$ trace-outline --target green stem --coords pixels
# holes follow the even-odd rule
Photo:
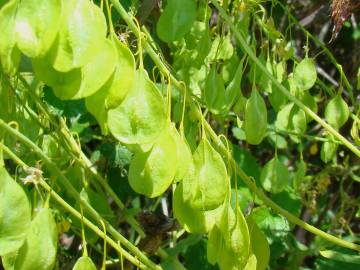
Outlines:
[[[69,212],[75,217],[89,228],[101,238],[106,238],[107,243],[108,243],[117,251],[125,257],[134,265],[139,265],[141,269],[152,269],[147,267],[142,263],[126,251],[119,246],[113,239],[106,235],[103,234],[105,233],[75,209],[71,206],[60,196],[40,177],[39,183],[51,196],[56,201],[65,209]],[[0,148],[16,163],[20,166],[25,169],[30,167],[24,162],[6,146],[0,142]]]
[[[35,152],[47,165],[50,171],[59,178],[66,189],[84,208],[100,225],[102,220],[103,220],[106,226],[107,231],[117,240],[130,251],[139,258],[140,261],[152,269],[163,269],[154,263],[135,246],[123,236],[108,222],[101,217],[98,213],[87,201],[83,199],[73,186],[69,180],[65,177],[55,163],[52,162],[43,152],[40,148],[20,132],[14,129],[7,124],[0,118],[0,128],[12,135]]]
[[[360,150],[349,141],[321,118],[298,99],[291,94],[267,69],[256,56],[251,47],[247,44],[246,40],[241,33],[237,30],[236,26],[232,23],[231,18],[227,15],[226,11],[222,8],[216,0],[211,0],[211,2],[216,8],[219,12],[221,16],[229,26],[233,32],[244,52],[248,54],[249,56],[257,66],[272,82],[290,101],[294,103],[330,133],[340,141],[357,156],[360,157]]]
[[[237,173],[257,196],[262,199],[265,204],[272,208],[278,213],[283,215],[291,222],[333,243],[352,249],[360,251],[360,246],[343,240],[326,233],[303,221],[298,218],[279,206],[269,198],[259,189],[256,186],[240,167],[236,164]],[[154,51],[154,50],[147,40],[144,40],[144,47],[156,65],[163,74],[169,74],[173,84],[179,89],[184,89],[183,84],[178,81],[171,73],[170,71],[161,59],[158,53]],[[122,18],[137,37],[141,37],[136,25],[119,2],[118,0],[111,0],[113,5]],[[226,148],[221,141],[218,141],[218,137],[209,124],[205,120],[205,128],[210,133],[212,138],[216,140],[221,148],[226,150]],[[190,105],[198,115],[197,116],[199,120],[203,117],[197,106],[191,101],[191,97],[187,94]],[[232,158],[231,163],[236,163]],[[210,0],[216,3],[216,1]],[[224,150],[223,154],[225,154]]]

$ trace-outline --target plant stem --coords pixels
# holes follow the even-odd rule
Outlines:
[[[87,201],[83,199],[73,186],[69,180],[65,177],[55,163],[52,162],[43,152],[40,148],[20,132],[14,129],[7,124],[0,118],[0,128],[12,135],[35,152],[47,165],[50,171],[59,178],[66,189],[84,208],[100,225],[102,220],[104,221],[107,231],[117,240],[130,251],[139,258],[140,261],[152,269],[156,269],[160,270],[162,268],[154,263],[135,246],[123,236],[107,221],[102,218],[98,213]]]
[[[360,251],[360,246],[343,240],[320,230],[301,220],[289,212],[282,208],[265,195],[253,182],[238,165],[232,157],[231,162],[236,164],[237,173],[257,196],[262,199],[264,203],[280,214],[286,217],[291,222],[298,225],[306,230],[319,236],[329,241],[344,247]],[[143,44],[145,49],[156,65],[163,74],[167,74],[174,85],[179,89],[184,89],[183,84],[176,79],[161,59],[158,53],[154,51],[154,50],[147,40],[144,40]],[[126,11],[119,2],[118,0],[111,0],[113,5],[122,18],[137,37],[138,38],[142,38],[138,28]],[[221,149],[224,149],[223,154],[227,152],[226,148],[206,120],[204,121],[206,130],[210,133],[212,138],[215,139]],[[197,114],[199,119],[203,118],[201,112],[188,95],[187,96],[191,107]],[[248,48],[256,60],[256,57],[249,47]],[[323,122],[318,116],[311,111],[311,113]],[[355,149],[357,152],[360,157],[360,150]],[[215,4],[218,6],[217,1],[211,0]],[[272,76],[267,71],[268,76]],[[348,141],[340,135],[346,142]],[[275,81],[279,84],[275,78]]]
[[[140,269],[152,269],[149,268],[119,246],[113,239],[106,235],[103,234],[105,233],[95,225],[85,217],[84,217],[75,209],[71,206],[60,196],[41,178],[39,178],[39,183],[53,198],[56,201],[65,209],[69,212],[80,221],[81,221],[101,238],[106,238],[107,243],[109,243],[113,248],[124,256],[128,260],[133,264],[138,266],[139,264]],[[20,166],[25,169],[30,167],[24,162],[6,146],[0,142],[0,148],[14,161]]]

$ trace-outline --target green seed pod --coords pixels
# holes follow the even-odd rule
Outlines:
[[[144,144],[153,143],[164,129],[166,122],[166,108],[164,100],[160,93],[154,84],[149,78],[145,70],[141,69],[136,72],[133,86],[122,103],[114,109],[109,110],[108,115],[108,127],[113,136],[120,141],[127,144]]]
[[[107,29],[105,16],[100,8],[89,0],[68,0],[66,1],[62,1],[63,7],[62,6],[63,11],[61,17],[61,23],[57,40],[50,52],[51,63],[55,70],[62,72],[68,72],[73,69],[82,67],[90,62],[94,56],[100,53],[103,49],[103,42],[105,42]],[[105,64],[107,63],[104,59]],[[116,57],[112,59],[113,61]]]
[[[325,109],[325,115],[326,119],[329,123],[329,124],[338,129],[342,127],[347,121],[349,117],[350,113],[349,108],[347,104],[343,99],[340,94],[339,94],[330,100]]]
[[[0,167],[0,172],[0,256],[2,256],[17,250],[22,246],[26,238],[31,219],[31,211],[29,203],[25,193],[22,189],[8,174],[4,167]]]
[[[50,1],[46,0],[28,0],[26,1],[20,1],[17,10],[15,28],[17,46],[26,56],[33,58],[37,58],[45,56],[51,47],[55,40],[60,26],[62,10],[61,11],[62,1],[60,0],[54,0]]]
[[[208,140],[204,137],[201,141],[193,155],[194,163],[194,169],[193,174],[189,174],[183,179],[184,183],[185,199],[195,208],[201,210],[212,210],[218,207],[223,203],[228,190],[228,180],[226,167],[220,154],[213,148]]]
[[[190,31],[192,25],[196,18],[196,4],[194,0],[180,0],[182,1],[174,0],[168,0],[165,8],[158,21],[156,29],[158,35],[160,39],[166,42],[171,42],[179,39],[188,32]]]
[[[176,145],[177,167],[176,173],[174,179],[176,181],[181,181],[185,176],[188,172],[193,161],[192,154],[190,148],[185,139],[185,136],[181,136],[172,123],[170,130],[171,133],[175,141]]]
[[[46,208],[40,210],[32,221],[30,227],[27,237],[22,247],[17,251],[3,256],[3,264],[5,269],[18,270],[49,270],[53,269],[56,260],[57,244],[58,239],[57,234],[57,229],[56,224],[50,209],[44,209]]]
[[[257,145],[261,143],[266,134],[267,128],[267,111],[265,103],[262,97],[255,88],[253,89],[250,97],[247,101],[245,110],[245,114],[244,129],[246,136],[246,141],[250,144]]]
[[[96,266],[95,265],[91,259],[92,258],[90,258],[86,256],[82,256],[82,257],[78,259],[73,268],[73,270],[96,270]]]
[[[214,210],[208,211],[203,211],[193,208],[190,203],[184,200],[183,182],[180,182],[175,191],[173,201],[173,207],[174,215],[179,222],[184,228],[187,231],[192,233],[201,234],[206,233],[210,231],[214,225],[218,215],[219,215],[219,208]]]
[[[294,82],[298,89],[303,90],[308,90],[313,87],[316,81],[317,77],[316,67],[313,59],[309,58],[305,58],[297,65],[294,71]]]
[[[288,183],[289,175],[288,168],[276,157],[275,157],[268,162],[267,162],[263,169],[261,173],[260,180],[264,189],[272,193],[278,193],[282,191],[287,185]]]
[[[159,137],[150,150],[146,152],[140,151],[136,153],[130,165],[129,172],[129,177],[128,177],[130,186],[138,193],[145,195],[151,198],[159,196],[166,191],[173,181],[177,168],[177,157],[174,153],[176,150],[176,144],[175,139],[171,135],[169,130],[165,130]]]
[[[210,71],[206,78],[204,91],[203,96],[204,94],[204,100],[206,103],[210,111],[215,114],[220,114],[224,112],[226,108],[226,104],[225,89],[224,82],[221,76],[218,74],[215,66],[213,66]]]

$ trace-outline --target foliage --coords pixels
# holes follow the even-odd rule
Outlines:
[[[0,2],[0,26],[3,32],[0,41],[0,264],[4,269],[91,269],[113,267],[120,269],[214,269],[228,270],[303,269],[357,269],[359,264],[359,230],[360,112],[358,90],[360,69],[358,58],[354,65],[346,63],[342,66],[316,33],[316,26],[305,29],[306,20],[297,21],[298,12],[293,5],[284,1],[236,0],[169,0],[165,1],[71,0],[10,0]],[[326,35],[334,41],[345,20],[359,7],[352,0],[332,2],[335,31]],[[354,25],[353,40],[359,27]],[[345,24],[345,31],[352,29]]]

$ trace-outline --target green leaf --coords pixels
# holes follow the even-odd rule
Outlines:
[[[272,193],[278,193],[282,191],[288,184],[289,175],[288,168],[279,160],[277,156],[274,157],[274,158],[267,162],[262,170],[260,178],[260,180],[264,189]]]
[[[313,59],[309,58],[305,58],[295,67],[294,74],[294,80],[296,85],[298,89],[303,90],[308,90],[313,87],[316,81],[317,77],[317,73],[315,63]]]
[[[16,12],[18,1],[12,0],[5,4],[0,11],[0,28],[2,32],[2,38],[0,38],[0,58],[1,66],[5,73],[12,75],[16,73],[20,62],[21,54],[19,50],[16,46],[15,25],[16,16]]]
[[[154,142],[163,130],[166,120],[166,110],[163,98],[154,84],[149,78],[145,70],[141,69],[135,73],[135,79],[133,87],[129,92],[124,101],[116,109],[109,110],[108,115],[108,122],[109,130],[115,138],[124,143],[131,144],[142,144]]]
[[[17,46],[23,53],[29,57],[43,57],[48,51],[55,40],[59,30],[62,10],[61,9],[62,0],[54,0],[50,1],[46,0],[29,0],[25,1],[20,1],[19,5],[17,9],[15,28]]]
[[[101,9],[90,1],[86,0],[68,0],[63,2],[63,13],[57,42],[50,53],[52,61],[51,62],[56,71],[67,72],[75,68],[79,68],[88,63],[98,54],[102,51],[106,35],[107,30],[105,17]]]
[[[204,99],[206,103],[208,108],[211,112],[215,114],[219,114],[223,112],[224,111],[226,107],[225,88],[224,83],[222,77],[218,74],[215,66],[213,66],[210,71],[206,78],[205,82],[204,95]]]
[[[152,147],[149,152],[137,152],[134,157],[130,165],[129,172],[129,184],[136,192],[147,196],[151,198],[159,196],[166,191],[173,181],[177,168],[177,157],[174,153],[176,150],[176,142],[169,130],[164,130]]]
[[[333,98],[332,98],[326,106],[325,111],[325,117],[329,124],[338,129],[342,127],[347,121],[349,117],[350,113],[349,108],[347,104],[343,99],[340,94],[338,94]]]
[[[227,175],[226,167],[220,154],[213,148],[208,140],[206,138],[202,139],[193,155],[194,163],[194,178],[188,177],[184,177],[184,188],[185,192],[188,192],[187,197],[193,207],[202,210],[212,210],[218,207],[223,203],[228,190],[229,181]],[[192,184],[191,181],[195,181]],[[194,188],[188,188],[192,186]]]
[[[178,40],[188,32],[190,31],[192,25],[196,18],[196,4],[194,0],[168,0],[166,6],[157,23],[157,33],[160,39],[166,42],[170,42]]]
[[[246,135],[246,139],[249,144],[256,145],[260,144],[263,139],[266,135],[267,127],[267,111],[265,103],[262,97],[255,88],[254,88],[249,99],[248,99],[246,104],[245,113],[244,130]]]
[[[56,257],[58,237],[56,224],[50,209],[44,209],[46,208],[40,210],[32,221],[25,241],[22,247],[17,251],[3,256],[3,264],[5,269],[20,270],[49,270],[53,269],[55,263]]]
[[[84,256],[80,258],[79,258],[75,264],[73,268],[73,270],[96,270],[96,266],[95,265],[91,259],[92,258],[86,257],[88,256]]]
[[[0,256],[2,256],[15,251],[21,247],[25,240],[31,220],[31,211],[29,202],[25,193],[20,186],[8,174],[4,167],[0,167]]]

